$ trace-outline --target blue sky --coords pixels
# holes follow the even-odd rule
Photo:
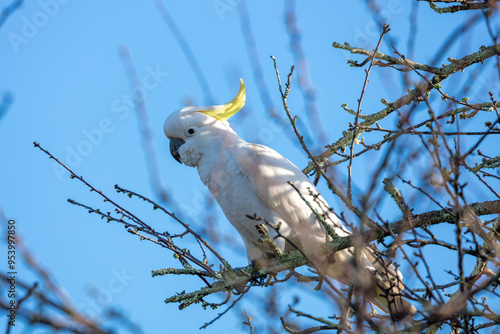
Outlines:
[[[177,277],[151,278],[151,270],[178,265],[169,252],[137,239],[120,226],[108,224],[67,203],[67,197],[97,207],[104,203],[32,145],[35,140],[92,184],[125,205],[129,205],[165,230],[180,230],[170,219],[155,213],[138,201],[115,193],[112,187],[116,184],[153,198],[134,109],[130,102],[131,90],[119,54],[121,46],[129,49],[142,84],[163,184],[180,208],[177,214],[195,227],[205,222],[204,188],[195,170],[180,165],[171,158],[161,125],[169,113],[190,103],[205,105],[206,98],[181,49],[155,7],[154,1],[96,1],[28,0],[0,29],[0,93],[10,92],[14,99],[11,108],[0,120],[0,205],[5,216],[16,221],[18,232],[82,310],[103,310],[87,292],[91,285],[104,292],[112,290],[110,302],[121,309],[148,333],[196,332],[201,325],[216,316],[218,311],[204,311],[196,305],[180,312],[175,305],[165,305],[163,300],[176,292],[195,290],[201,282]],[[234,117],[233,125],[241,137],[273,147],[301,168],[307,164],[306,156],[290,138],[290,129],[285,130],[270,119],[259,96],[242,34],[238,12],[239,1],[165,1],[166,6],[193,52],[209,84],[215,103],[226,103],[236,93],[240,76],[247,84],[247,104],[244,117]],[[318,1],[296,3],[302,41],[316,95],[318,108],[328,131],[328,142],[334,142],[353,119],[339,106],[345,102],[354,108],[362,86],[365,71],[347,66],[348,54],[331,47],[333,41],[369,48],[374,48],[380,32],[364,1],[345,3]],[[284,3],[280,1],[252,1],[248,6],[258,56],[273,104],[284,117],[270,54],[276,57],[283,77],[295,63],[284,21]],[[467,18],[467,14],[437,15],[419,1],[415,59],[426,63],[453,29]],[[404,94],[400,78],[388,69],[374,69],[363,109],[365,114],[381,109],[380,97],[391,100]],[[410,2],[393,0],[380,5],[398,50],[406,54],[410,27]],[[474,51],[477,45],[490,44],[484,25],[480,24],[451,49],[449,56],[457,58]],[[235,265],[246,265],[246,258],[238,238],[219,210],[214,208],[218,224],[235,239],[236,247],[218,247]],[[232,333],[242,327],[231,314],[203,331],[207,333]],[[295,78],[289,102],[293,113],[305,118],[304,103]],[[491,86],[489,71],[481,73],[482,82]],[[30,281],[30,272],[20,271],[19,277]],[[305,120],[304,133],[312,135],[310,124]],[[120,289],[112,289],[118,276],[122,278]],[[357,168],[370,168],[371,161],[363,161]],[[389,45],[383,45],[382,52],[390,53]],[[339,202],[328,195],[334,206]],[[11,1],[0,1],[4,8]],[[498,81],[493,87],[498,91]]]

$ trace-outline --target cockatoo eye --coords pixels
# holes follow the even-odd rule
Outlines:
[[[197,130],[198,129],[194,126],[190,126],[185,129],[185,134],[187,137],[191,137],[194,136]]]

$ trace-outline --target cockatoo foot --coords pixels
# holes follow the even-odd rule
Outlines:
[[[268,250],[263,252],[262,252],[261,256],[258,258],[251,261],[251,263],[253,266],[257,271],[261,269],[262,268],[268,267],[272,259],[276,258],[276,254],[272,251]]]

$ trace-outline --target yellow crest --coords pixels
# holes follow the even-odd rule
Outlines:
[[[238,92],[234,98],[226,104],[222,105],[211,106],[205,107],[196,107],[190,111],[196,111],[215,118],[221,120],[226,121],[232,116],[236,113],[244,106],[246,98],[245,84],[243,83],[243,79],[240,79],[240,87]]]

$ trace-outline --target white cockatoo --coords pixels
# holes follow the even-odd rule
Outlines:
[[[265,146],[246,142],[231,128],[227,120],[242,108],[246,98],[245,85],[241,79],[239,91],[234,99],[226,104],[206,107],[186,107],[169,115],[164,124],[164,133],[170,140],[170,150],[173,157],[179,162],[191,167],[196,167],[202,182],[209,188],[230,223],[236,228],[244,242],[249,261],[257,260],[269,249],[270,245],[259,241],[262,237],[255,226],[263,222],[251,218],[257,216],[262,218],[269,224],[279,228],[279,237],[274,239],[277,246],[285,252],[326,242],[327,236],[324,226],[317,218],[317,213],[329,224],[338,236],[346,236],[351,234],[327,205],[314,185],[304,173],[292,163],[274,150]],[[353,275],[373,277],[369,280],[372,284],[373,295],[368,297],[371,302],[397,320],[415,312],[414,307],[400,296],[403,287],[401,273],[393,266],[377,260],[370,248],[364,248],[361,258],[361,270],[353,271],[353,249],[347,249],[337,252],[333,258],[318,259],[313,265],[329,276],[344,284],[348,285],[356,280]],[[293,184],[310,204],[315,211],[314,213],[289,182]],[[269,235],[275,238],[278,234],[275,229],[269,227]]]

